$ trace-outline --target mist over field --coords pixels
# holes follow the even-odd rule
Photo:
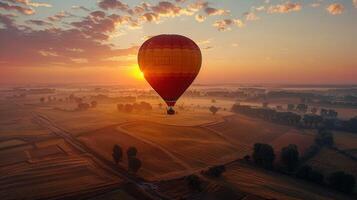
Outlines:
[[[117,85],[101,86],[85,86],[65,85],[53,87],[34,86],[28,87],[2,88],[0,102],[1,117],[0,122],[0,158],[1,178],[0,193],[2,199],[61,199],[65,198],[104,199],[124,199],[165,198],[169,199],[218,198],[226,197],[230,199],[247,197],[261,199],[353,199],[355,187],[349,195],[330,188],[329,176],[337,170],[356,177],[356,152],[357,140],[356,129],[357,101],[352,97],[357,94],[355,86],[314,88],[309,86],[294,87],[288,86],[197,85],[190,88],[176,104],[176,115],[167,115],[165,105],[161,98],[151,89],[136,87],[130,88]],[[258,161],[256,143],[270,145],[275,156],[270,164]],[[284,149],[290,145],[296,148],[298,155],[296,162],[289,163],[282,157]],[[141,163],[138,168],[129,163],[132,158],[126,151],[132,147],[136,150],[135,158]],[[301,174],[306,166],[310,167],[314,176],[310,178]],[[119,157],[114,156],[116,144],[120,150]],[[268,158],[267,154],[260,159]]]

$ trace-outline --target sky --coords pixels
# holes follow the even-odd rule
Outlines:
[[[161,34],[179,34],[189,37],[197,43],[202,52],[203,63],[195,84],[235,83],[314,84],[357,84],[357,0],[222,0],[218,1],[208,0],[170,0],[164,1],[120,0],[0,0],[0,84],[64,83],[119,84],[147,84],[140,74],[137,62],[137,52],[143,42],[150,37]]]

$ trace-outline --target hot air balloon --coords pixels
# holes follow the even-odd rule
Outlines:
[[[173,108],[176,102],[179,98],[191,84],[199,73],[202,61],[201,51],[195,42],[185,36],[177,35],[167,35],[165,34],[152,37],[143,43],[139,50],[138,57],[138,61],[140,69],[143,73],[145,78],[152,87],[162,98],[166,103],[168,107],[167,114],[174,114],[175,112]]]

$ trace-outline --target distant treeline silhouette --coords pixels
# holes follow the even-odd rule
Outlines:
[[[288,110],[290,111],[284,112],[278,111],[274,109],[261,107],[254,107],[246,105],[241,105],[237,103],[232,106],[231,111],[237,113],[243,114],[248,116],[262,119],[268,121],[281,124],[288,125],[298,126],[302,128],[321,128],[325,127],[333,130],[346,131],[350,132],[357,133],[357,116],[352,118],[348,120],[342,120],[337,118],[338,114],[335,110],[329,109],[321,109],[320,115],[314,114],[304,114],[308,107],[306,104],[299,104],[295,106],[291,104],[288,105]],[[300,112],[301,113],[292,112],[294,111]]]

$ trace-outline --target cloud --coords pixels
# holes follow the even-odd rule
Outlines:
[[[29,27],[19,26],[16,24],[13,17],[9,15],[0,14],[0,22],[3,26],[0,30],[0,59],[1,61],[0,66],[38,66],[49,67],[61,64],[68,67],[101,66],[111,66],[130,65],[129,61],[124,60],[120,61],[111,61],[106,59],[116,56],[128,56],[136,53],[139,47],[135,46],[121,49],[115,47],[106,40],[101,40],[90,35],[87,31],[91,31],[96,34],[95,29],[103,28],[106,31],[101,34],[110,34],[112,30],[110,23],[115,23],[119,20],[118,16],[107,15],[102,19],[92,19],[99,20],[88,25],[94,25],[94,29],[87,27],[85,23],[78,27],[74,26],[68,29],[58,28],[50,28],[42,30],[33,29]],[[109,23],[102,20],[107,20],[110,18],[113,22]],[[87,21],[90,17],[83,19]]]
[[[302,9],[302,5],[299,3],[295,3],[287,2],[283,4],[273,5],[275,6],[270,6],[267,11],[269,13],[287,13],[295,11],[300,11]]]
[[[74,15],[66,11],[62,11],[60,12],[59,12],[52,16],[47,17],[47,19],[53,22],[59,21],[63,19],[63,18],[70,17],[74,17]]]
[[[79,30],[88,37],[92,38],[93,39],[103,41],[108,39],[109,37],[109,33],[114,32],[116,28],[117,25],[128,24],[134,26],[136,26],[135,22],[131,17],[118,15],[116,14],[112,14],[108,16],[106,16],[104,12],[100,11],[93,11],[95,12],[91,12],[89,16],[85,17],[84,19],[80,21],[73,22],[70,24]]]
[[[26,22],[30,24],[32,24],[40,26],[51,26],[52,24],[48,22],[41,20],[27,20]]]
[[[35,11],[31,8],[27,8],[16,5],[11,5],[7,3],[1,2],[0,3],[0,8],[8,11],[16,11],[26,15],[31,15],[35,13]]]
[[[152,6],[151,8],[153,12],[157,13],[164,16],[178,16],[182,12],[182,8],[173,4],[173,3],[166,1],[160,1],[156,6]]]
[[[206,17],[202,15],[198,14],[195,16],[196,21],[201,22],[205,21]]]
[[[212,25],[217,28],[218,31],[224,31],[231,30],[230,26],[235,25],[239,27],[243,27],[244,25],[244,24],[241,20],[237,19],[223,19],[225,20],[220,20],[214,21],[216,22]]]
[[[129,6],[126,4],[125,4],[118,0],[101,0],[100,2],[99,0],[98,6],[103,9],[105,10],[114,9],[119,9],[117,10],[125,11],[129,9]]]
[[[210,44],[211,43],[211,39],[205,39],[207,40],[202,40],[197,42],[198,45],[203,45]]]
[[[251,12],[247,12],[242,15],[244,16],[246,21],[254,21],[259,20],[259,18],[255,13]]]
[[[337,15],[342,14],[344,10],[344,6],[342,4],[336,3],[332,3],[334,4],[330,4],[326,9],[329,13],[333,15]]]
[[[202,49],[207,50],[209,50],[213,48],[213,46],[205,46],[207,47],[203,47]]]
[[[204,10],[207,15],[224,15],[229,13],[229,12],[222,9],[218,9],[211,7],[206,7]]]
[[[148,12],[150,13],[146,13],[142,15],[142,19],[143,19],[148,22],[154,22],[159,20],[159,16],[158,14],[153,12]]]
[[[36,2],[31,2],[31,0],[4,0],[8,2],[22,4],[27,6],[38,7],[52,7],[52,5],[48,3]]]
[[[91,10],[83,6],[82,6],[75,5],[71,7],[72,9],[77,10],[82,10],[88,12]]]

